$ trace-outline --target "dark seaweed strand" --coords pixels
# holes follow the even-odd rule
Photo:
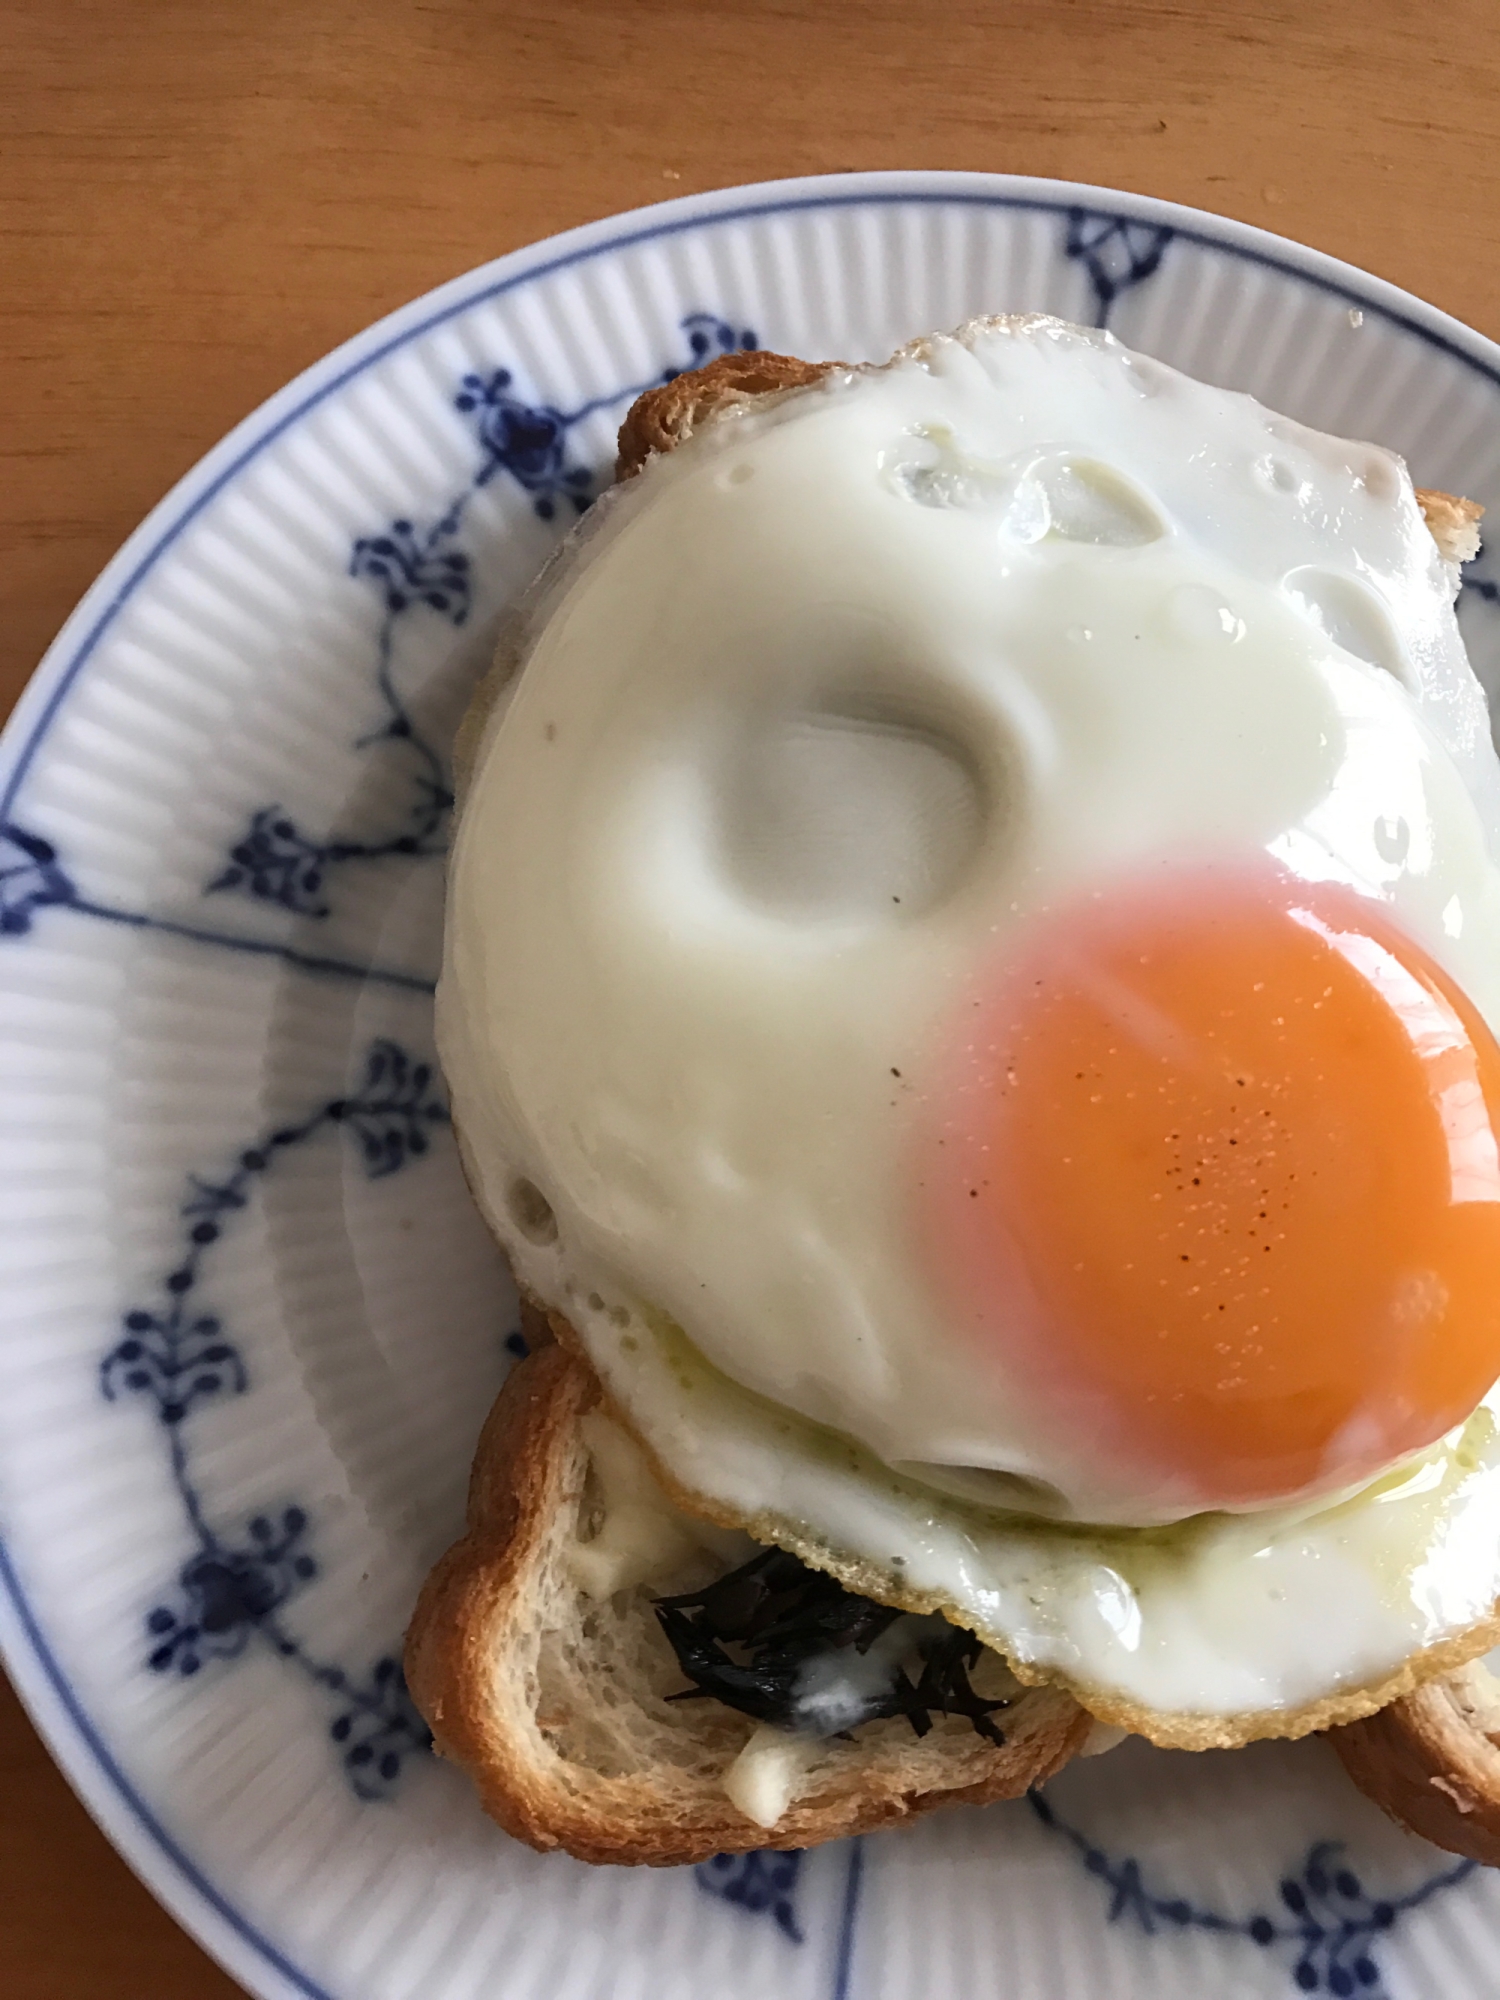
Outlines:
[[[702,1590],[657,1600],[655,1612],[691,1686],[670,1700],[715,1699],[759,1721],[795,1728],[802,1719],[797,1693],[804,1671],[812,1659],[847,1646],[862,1654],[903,1612],[849,1592],[831,1577],[811,1569],[786,1552],[771,1547]],[[918,1738],[930,1731],[932,1712],[966,1716],[977,1733],[999,1746],[1005,1738],[990,1716],[1007,1702],[980,1698],[968,1679],[984,1648],[973,1633],[951,1626],[946,1634],[917,1642],[921,1671],[915,1682],[901,1666],[893,1664],[888,1691],[872,1697],[858,1723],[904,1715]]]

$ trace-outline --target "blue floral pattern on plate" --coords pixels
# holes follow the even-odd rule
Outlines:
[[[1298,1865],[1276,1884],[1277,1913],[1230,1916],[1150,1885],[1138,1860],[1112,1857],[1059,1816],[1043,1795],[1033,1792],[1029,1800],[1038,1819],[1072,1847],[1087,1874],[1109,1890],[1108,1922],[1131,1922],[1148,1936],[1164,1930],[1196,1930],[1247,1942],[1288,1960],[1292,1988],[1301,1993],[1326,1993],[1342,2000],[1358,1994],[1369,2000],[1390,2000],[1375,1947],[1394,1932],[1402,1917],[1469,1878],[1477,1865],[1469,1860],[1452,1861],[1414,1889],[1399,1895],[1373,1898],[1347,1859],[1344,1843],[1325,1839],[1312,1843]]]
[[[476,494],[503,473],[530,495],[533,511],[544,522],[583,513],[594,496],[598,476],[591,466],[568,460],[569,433],[594,414],[620,405],[721,353],[755,348],[756,334],[713,313],[693,310],[679,321],[688,352],[647,381],[630,383],[569,410],[519,395],[511,368],[464,374],[452,403],[473,427],[481,454],[471,480],[428,527],[398,517],[385,530],[355,539],[349,574],[372,583],[383,605],[375,652],[375,682],[385,720],[355,745],[362,750],[382,744],[403,755],[411,768],[409,805],[391,830],[366,838],[308,836],[278,804],[259,807],[229,851],[227,866],[207,885],[209,893],[233,890],[308,918],[327,918],[330,874],[345,864],[441,854],[454,795],[443,758],[419,729],[394,679],[396,641],[403,622],[425,613],[462,628],[471,613],[474,579],[473,558],[459,540],[465,513]]]
[[[799,1945],[806,1941],[796,1913],[796,1895],[803,1859],[801,1850],[756,1850],[745,1854],[720,1855],[697,1867],[695,1874],[700,1887],[707,1893],[754,1916],[767,1916],[787,1939]]]
[[[1135,221],[1118,215],[1102,214],[1077,206],[1068,212],[1065,256],[1083,266],[1094,292],[1095,324],[1107,329],[1115,303],[1126,293],[1156,274],[1175,232],[1171,227]]]
[[[119,926],[262,958],[275,958],[298,971],[430,994],[435,981],[423,975],[304,950],[283,942],[253,937],[104,903],[84,896],[54,844],[15,822],[0,823],[0,943],[26,937],[41,911],[58,910]]]
[[[126,1310],[119,1337],[100,1363],[101,1391],[110,1402],[137,1397],[149,1406],[164,1437],[170,1474],[195,1546],[178,1571],[176,1595],[146,1613],[147,1664],[154,1673],[192,1677],[211,1661],[235,1660],[258,1641],[332,1696],[337,1712],[328,1730],[350,1783],[361,1799],[388,1798],[408,1754],[430,1747],[430,1733],[409,1699],[394,1651],[378,1658],[363,1678],[319,1656],[280,1615],[289,1601],[317,1575],[307,1509],[293,1503],[253,1515],[240,1530],[217,1526],[193,1472],[186,1426],[199,1406],[248,1392],[251,1370],[217,1313],[198,1302],[207,1258],[250,1201],[254,1189],[291,1152],[333,1128],[352,1136],[371,1180],[392,1175],[428,1152],[434,1131],[448,1122],[430,1063],[413,1059],[394,1041],[380,1039],[368,1049],[360,1082],[350,1094],[330,1098],[298,1121],[277,1124],[238,1151],[227,1168],[211,1178],[192,1173],[179,1214],[185,1240],[155,1303]]]
[[[1379,1954],[1407,1916],[1464,1882],[1476,1871],[1474,1862],[1449,1860],[1413,1888],[1384,1896],[1372,1894],[1350,1861],[1345,1842],[1318,1840],[1277,1881],[1267,1909],[1241,1916],[1219,1911],[1152,1882],[1138,1858],[1112,1856],[1059,1814],[1043,1793],[1034,1790],[1027,1799],[1037,1820],[1073,1852],[1085,1877],[1107,1892],[1106,1922],[1147,1935],[1198,1932],[1249,1945],[1276,1957],[1286,1968],[1288,1994],[1323,1993],[1335,2000],[1392,2000]],[[805,1856],[794,1850],[720,1856],[694,1870],[700,1889],[751,1916],[769,1922],[792,1945],[804,1944],[806,1933],[796,1907]],[[841,1915],[830,2000],[848,2000],[864,1865],[863,1840],[847,1842]]]

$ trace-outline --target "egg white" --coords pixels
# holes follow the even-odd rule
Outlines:
[[[1473,1643],[1500,1590],[1500,1470],[1487,1415],[1425,1457],[1410,1479],[1321,1511],[1194,1519],[1191,1494],[1141,1496],[1028,1407],[1025,1381],[978,1369],[944,1329],[908,1236],[899,1138],[939,1019],[977,960],[1031,913],[1134,872],[1257,849],[1378,896],[1500,1027],[1500,778],[1450,608],[1451,586],[1396,458],[1318,435],[1056,321],[999,321],[712,427],[635,480],[548,578],[523,645],[527,667],[480,744],[456,842],[438,1029],[474,1187],[524,1281],[577,1326],[614,1399],[674,1485],[703,1510],[861,1575],[892,1601],[947,1607],[1025,1670],[1067,1679],[1097,1712],[1175,1741],[1268,1713],[1290,1726],[1332,1696],[1355,1701],[1421,1651]],[[1088,1531],[979,1510],[942,1493],[975,1473],[1043,1483]]]
[[[1448,1670],[1500,1643],[1496,1551],[1500,1546],[1500,1427],[1493,1395],[1463,1427],[1385,1478],[1332,1506],[1278,1509],[1249,1516],[1210,1514],[1150,1530],[1065,1524],[978,1508],[893,1472],[851,1439],[821,1429],[729,1381],[662,1317],[590,1300],[573,1291],[566,1308],[609,1397],[648,1451],[663,1487],[691,1513],[788,1549],[868,1596],[915,1611],[939,1611],[992,1646],[1022,1679],[1065,1685],[1093,1715],[1171,1748],[1229,1747],[1267,1737],[1298,1737],[1372,1712],[1431,1674]]]

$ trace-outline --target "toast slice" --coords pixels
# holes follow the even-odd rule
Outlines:
[[[921,1738],[897,1715],[822,1739],[769,1728],[714,1700],[680,1700],[687,1683],[654,1608],[659,1593],[698,1589],[732,1566],[743,1549],[706,1546],[701,1529],[640,1484],[645,1462],[605,1413],[592,1371],[564,1346],[548,1342],[513,1369],[482,1433],[473,1468],[467,1534],[441,1561],[424,1586],[407,1638],[406,1678],[440,1751],[469,1770],[486,1811],[508,1832],[539,1850],[561,1848],[588,1862],[674,1865],[762,1847],[796,1848],[900,1823],[941,1805],[1010,1799],[1045,1780],[1085,1743],[1091,1720],[1061,1689],[1019,1689],[994,1655],[988,1683],[975,1671],[976,1690],[1000,1697],[993,1742],[961,1715],[936,1715]]]
[[[1479,1659],[1440,1680],[1430,1682],[1370,1717],[1332,1731],[1329,1739],[1354,1783],[1393,1819],[1440,1847],[1491,1866],[1500,1866],[1500,1679]]]

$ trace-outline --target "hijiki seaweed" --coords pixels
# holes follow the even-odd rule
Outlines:
[[[905,1613],[846,1591],[835,1579],[813,1570],[788,1553],[771,1547],[700,1591],[659,1599],[654,1609],[685,1676],[694,1684],[669,1700],[713,1699],[761,1721],[804,1730],[811,1721],[806,1693],[810,1667],[846,1647],[862,1657]],[[914,1680],[897,1659],[890,1662],[885,1687],[864,1697],[851,1727],[886,1717],[905,1716],[918,1738],[930,1731],[933,1712],[967,1716],[976,1732],[998,1746],[1005,1738],[990,1716],[1008,1702],[979,1696],[968,1679],[984,1648],[973,1633],[934,1619],[918,1620],[912,1646],[921,1668]]]

